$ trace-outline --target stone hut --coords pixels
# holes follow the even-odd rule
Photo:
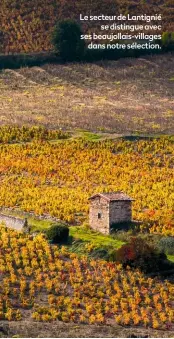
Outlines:
[[[29,230],[29,228],[28,223],[26,218],[24,219],[11,216],[0,213],[0,223],[6,224],[5,225],[5,226],[16,230],[19,231],[23,231],[28,232]]]
[[[89,219],[89,224],[91,228],[104,234],[111,234],[111,229],[118,225],[120,226],[132,221],[132,201],[134,200],[127,195],[120,191],[116,192],[106,193],[99,193],[94,195],[89,198],[90,202]]]

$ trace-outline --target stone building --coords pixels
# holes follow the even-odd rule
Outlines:
[[[99,193],[94,195],[89,198],[90,202],[89,217],[89,224],[91,228],[104,234],[110,234],[113,227],[117,228],[116,226],[121,224],[122,226],[127,223],[132,221],[132,201],[134,200],[122,192],[118,192],[104,193]]]
[[[24,231],[28,232],[29,231],[29,227],[28,224],[27,219],[18,218],[16,217],[7,215],[0,213],[0,223],[4,224],[7,227],[14,229],[18,231]]]

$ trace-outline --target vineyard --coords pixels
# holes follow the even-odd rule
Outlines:
[[[0,206],[12,208],[40,215],[48,215],[65,221],[71,224],[77,224],[88,220],[88,197],[97,192],[122,190],[135,199],[133,206],[133,219],[143,221],[142,230],[148,230],[152,233],[161,233],[165,235],[174,235],[172,224],[173,196],[173,141],[171,137],[164,137],[150,141],[143,140],[131,142],[120,139],[116,141],[98,141],[92,142],[79,139],[55,142],[39,140],[26,144],[0,144]]]
[[[32,0],[28,1],[24,0],[20,1],[12,0],[1,0],[0,17],[0,25],[1,29],[0,34],[0,51],[7,54],[12,53],[49,51],[53,48],[50,41],[51,35],[56,21],[67,17],[79,20],[79,13],[88,14],[88,13],[99,14],[109,14],[120,13],[125,14],[130,13],[135,15],[141,13],[152,14],[158,13],[162,14],[163,19],[162,23],[163,31],[173,31],[173,1],[171,0],[156,1],[152,0],[148,1],[124,0],[120,1],[114,0],[108,0],[107,2],[103,0],[93,2],[91,1],[86,2],[82,0],[77,1],[61,0],[48,0],[44,1],[38,0],[36,1]],[[84,32],[91,31],[96,27],[93,25],[85,24],[83,27]]]
[[[142,58],[128,58],[115,61],[103,61],[96,63],[78,63],[62,65],[54,64],[47,64],[41,67],[21,68],[16,70],[6,69],[0,72],[0,125],[31,125],[44,126],[51,129],[74,130],[78,128],[101,132],[113,132],[119,134],[145,133],[146,134],[172,134],[174,129],[173,111],[173,83],[174,79],[173,75],[174,61],[172,54]]]
[[[80,23],[83,34],[101,33],[101,21],[80,22],[79,15],[149,15],[162,14],[162,32],[174,32],[174,0],[89,0],[1,0],[0,9],[0,203],[0,257],[0,337],[102,337],[172,337],[174,333],[174,190],[174,137],[173,100],[174,63],[173,54],[168,47],[168,33],[164,36],[162,53],[151,55],[146,53],[140,57],[121,57],[115,60],[93,59],[86,50],[83,62],[62,63],[51,42],[52,34],[56,23],[63,19],[73,19]],[[130,222],[117,223],[108,235],[94,231],[89,218],[90,197],[98,193],[121,191],[132,198]],[[102,209],[98,212],[98,218],[107,223]],[[116,207],[117,216],[121,215],[123,208]],[[22,232],[16,231],[20,226],[26,224]],[[110,219],[112,207],[107,211]]]
[[[0,227],[0,248],[1,246],[0,259],[1,282],[0,289],[0,319],[9,321],[14,320],[18,321],[22,319],[32,319],[45,322],[59,320],[66,322],[70,322],[88,324],[106,324],[111,325],[115,324],[148,327],[155,329],[171,330],[173,327],[174,314],[172,309],[174,293],[173,286],[167,280],[163,283],[155,279],[148,278],[138,271],[131,271],[129,267],[124,271],[120,265],[103,261],[89,260],[84,256],[80,259],[73,253],[69,253],[65,247],[50,246],[43,235],[39,235],[33,239],[32,236],[27,236],[21,233]]]

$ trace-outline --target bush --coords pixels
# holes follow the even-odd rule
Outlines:
[[[111,234],[112,238],[116,239],[123,242],[129,242],[132,236],[134,235],[132,230],[127,231],[121,230],[119,231],[118,231],[114,233]]]
[[[26,67],[41,66],[46,63],[56,63],[58,60],[57,55],[56,57],[54,53],[47,52],[49,53],[22,54],[12,55],[0,55],[0,70],[8,68],[15,69],[22,67]]]
[[[162,251],[170,255],[174,255],[174,237],[165,237],[161,238],[161,239],[158,244],[158,248]]]
[[[45,231],[47,238],[50,242],[55,244],[60,243],[64,243],[68,241],[69,233],[69,229],[66,225],[60,224],[55,224],[57,225],[52,225],[49,229]]]
[[[174,51],[174,33],[172,32],[163,32],[161,41],[162,47],[164,51]]]
[[[153,247],[157,249],[159,249],[159,246],[158,245],[161,238],[161,234],[157,234],[145,233],[141,233],[140,236],[147,244],[148,242],[148,245]]]
[[[59,21],[55,27],[52,38],[52,42],[55,48],[55,49],[59,54],[63,61],[78,61],[82,60],[84,54],[85,48],[85,41],[80,39],[82,33],[83,33],[79,25],[76,21],[68,19],[67,20]]]
[[[163,270],[168,268],[166,265],[167,258],[165,254],[164,253],[159,251],[153,247],[154,246],[147,244],[145,240],[140,237],[132,237],[129,243],[124,245],[119,249],[115,252],[115,260],[121,263],[126,267],[127,265],[131,267],[138,268],[146,273]]]

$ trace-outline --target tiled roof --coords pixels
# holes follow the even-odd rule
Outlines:
[[[120,201],[122,200],[127,201],[131,201],[135,200],[133,199],[124,193],[125,192],[120,191],[116,191],[118,192],[98,193],[90,197],[89,200],[94,199],[97,197],[102,197],[107,200],[110,201]]]

